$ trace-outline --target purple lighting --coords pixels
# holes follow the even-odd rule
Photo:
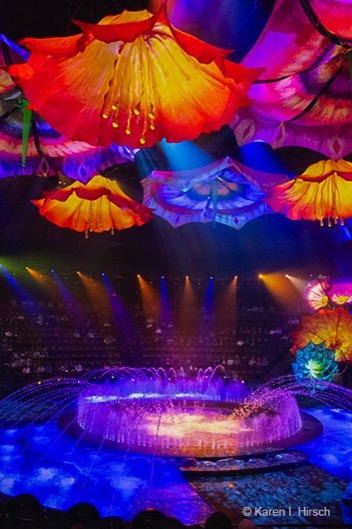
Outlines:
[[[154,453],[165,456],[215,456],[240,454],[259,446],[268,447],[270,443],[290,437],[299,431],[302,425],[299,411],[295,399],[290,394],[278,391],[252,399],[246,386],[240,380],[230,380],[221,366],[199,371],[196,378],[188,378],[182,370],[146,369],[121,368],[97,373],[94,382],[81,391],[78,399],[77,422],[80,432],[84,431],[100,442],[104,439],[119,448],[127,448],[142,453]]]

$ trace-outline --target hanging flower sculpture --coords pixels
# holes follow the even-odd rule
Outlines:
[[[352,23],[351,18],[351,1],[329,0],[276,0],[272,13],[260,37],[241,63],[247,66],[255,67],[264,65],[266,69],[256,84],[252,86],[249,95],[254,100],[250,108],[240,109],[233,122],[233,130],[240,145],[258,140],[269,142],[273,147],[292,146],[306,147],[322,153],[335,160],[343,158],[352,151],[352,138],[350,133],[352,122],[352,106],[350,68]],[[272,50],[280,50],[277,54]]]
[[[311,315],[303,316],[297,328],[291,334],[293,345],[291,351],[294,355],[298,350],[303,348],[310,342],[317,345],[324,342],[327,348],[335,351],[335,362],[344,362],[352,364],[352,316],[345,310],[341,307],[334,309],[322,309],[316,313]]]
[[[172,226],[176,227],[189,222],[218,222],[239,229],[250,221],[259,216],[273,212],[262,200],[265,195],[264,190],[275,182],[288,178],[283,175],[260,172],[246,167],[228,157],[197,169],[178,171],[161,171],[155,170],[142,181],[144,189],[144,196],[143,203],[147,206],[153,208],[155,214],[167,220]]]
[[[28,103],[23,94],[17,87],[13,87],[5,93],[0,95],[0,178],[19,175],[36,175],[45,177],[60,174],[85,183],[99,171],[103,171],[109,167],[134,160],[134,150],[127,147],[123,147],[113,144],[107,147],[94,147],[84,142],[70,140],[50,127],[37,112],[29,110]]]
[[[95,175],[86,186],[77,182],[63,189],[43,192],[45,198],[33,201],[43,216],[58,226],[72,229],[79,232],[85,232],[86,238],[89,232],[98,232],[120,230],[135,226],[140,226],[149,221],[153,216],[152,211],[148,208],[128,197],[121,189],[117,182],[99,175]]]
[[[352,305],[352,278],[347,277],[331,278],[327,276],[319,276],[317,279],[309,281],[303,292],[303,300],[307,303],[308,307],[314,311],[324,308],[335,308],[343,306],[348,310],[350,305]]]
[[[319,276],[317,279],[309,281],[306,286],[303,292],[303,298],[306,303],[311,310],[316,311],[322,308],[326,308],[330,305],[331,301],[329,295],[331,288],[331,282],[330,278],[326,277]]]
[[[121,15],[104,17],[97,25],[76,21],[84,33],[75,36],[59,38],[37,39],[26,38],[20,42],[32,52],[27,64],[12,66],[9,71],[23,89],[32,106],[56,129],[69,138],[95,145],[109,145],[114,142],[136,148],[153,145],[164,137],[171,142],[197,138],[201,133],[217,130],[231,121],[239,108],[251,104],[247,94],[250,86],[263,70],[238,65],[225,59],[231,50],[224,50],[208,44],[173,27],[166,16],[165,4],[163,1],[160,11],[153,15],[146,10],[134,12],[124,11]]]
[[[269,198],[264,199],[274,211],[281,213],[293,220],[305,219],[310,220],[319,220],[322,226],[325,218],[330,226],[332,222],[337,223],[339,219],[342,225],[346,218],[352,217],[352,203],[350,198],[352,191],[352,163],[342,159],[338,161],[323,160],[308,167],[303,174],[292,180],[272,188]]]
[[[114,165],[134,161],[134,150],[127,147],[123,147],[113,144],[106,147],[95,147],[84,142],[70,140],[55,130],[36,112],[29,108],[29,103],[24,96],[23,92],[15,85],[6,70],[7,66],[15,61],[22,60],[24,65],[29,52],[21,48],[5,36],[0,34],[0,178],[21,175],[36,175],[41,176],[64,175],[68,177],[85,183],[94,175]]]
[[[352,5],[350,1],[332,0],[305,0],[301,0],[303,5],[308,12],[311,18],[315,17],[315,23],[326,29],[332,36],[339,37],[343,43],[344,40],[350,42],[352,38]]]
[[[314,344],[313,342],[309,342],[305,347],[296,351],[296,355],[295,362],[292,363],[292,367],[297,381],[301,383],[305,383],[309,380],[322,380],[327,382],[331,382],[334,375],[338,369],[338,365],[335,360],[335,351],[327,348],[325,342],[318,344]]]
[[[346,278],[339,278],[335,279],[332,283],[330,294],[331,303],[337,306],[341,306],[348,307],[352,306],[352,280],[351,276]]]

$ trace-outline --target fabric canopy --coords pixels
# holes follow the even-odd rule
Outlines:
[[[352,46],[352,5],[350,0],[308,0],[301,0],[303,6],[306,6],[307,11],[310,15],[312,20],[321,31],[324,29],[331,34],[331,38],[337,37],[343,43],[348,42]]]
[[[302,146],[316,150],[335,160],[339,159],[352,152],[352,138],[350,133],[352,118],[351,82],[349,68],[350,46],[328,34],[318,25],[313,23],[303,6],[308,3],[303,0],[277,0],[271,16],[261,36],[253,48],[244,59],[243,64],[252,67],[264,67],[265,70],[256,84],[251,87],[249,94],[254,100],[250,109],[241,109],[232,124],[238,143],[243,144],[258,139],[265,141],[274,146]],[[345,27],[351,28],[351,6],[342,1],[315,0],[308,2],[332,31],[337,34],[346,34]],[[330,4],[332,10],[327,9]]]
[[[273,212],[262,200],[265,195],[265,190],[279,181],[286,181],[287,177],[283,175],[260,172],[244,166],[240,163],[228,157],[197,169],[181,171],[154,171],[141,182],[144,188],[144,196],[143,203],[154,210],[155,214],[162,217],[175,227],[190,222],[219,222],[238,229],[251,220],[261,215]]]
[[[37,112],[31,111],[27,121],[28,104],[21,91],[17,87],[13,86],[0,95],[0,178],[19,175],[36,175],[41,176],[64,175],[68,177],[85,183],[99,171],[103,171],[109,167],[134,160],[134,150],[127,147],[123,147],[113,144],[107,147],[94,147],[84,142],[70,140],[53,129],[48,124]]]

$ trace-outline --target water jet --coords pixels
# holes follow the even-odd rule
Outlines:
[[[117,368],[96,370],[74,379],[55,378],[27,386],[11,394],[0,402],[0,491],[13,496],[21,492],[34,492],[44,505],[55,508],[67,508],[75,502],[92,500],[103,516],[116,515],[129,520],[134,513],[151,505],[156,508],[159,496],[164,498],[162,508],[172,515],[179,515],[180,503],[165,506],[165,489],[176,483],[178,490],[185,486],[188,499],[193,494],[181,476],[179,466],[186,457],[217,459],[245,454],[275,452],[302,442],[301,433],[306,432],[305,417],[298,408],[294,395],[298,388],[288,381],[272,383],[252,391],[240,380],[231,379],[222,366],[199,370],[194,376],[187,376],[183,369]],[[192,499],[197,505],[197,514],[191,512],[188,503],[183,518],[185,523],[197,523],[200,510],[210,509],[197,497]],[[320,433],[319,428],[308,432],[311,437]]]

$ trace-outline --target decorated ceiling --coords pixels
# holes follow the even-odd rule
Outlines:
[[[59,245],[64,250],[84,244],[90,258],[98,252],[112,262],[146,261],[153,255],[159,264],[197,268],[206,261],[211,269],[247,269],[261,265],[273,268],[300,264],[348,269],[348,244],[351,239],[352,195],[351,77],[352,3],[340,0],[299,0],[193,1],[181,0],[130,2],[84,0],[78,5],[68,0],[45,3],[33,12],[25,1],[16,0],[6,7],[1,29],[0,68],[0,203],[3,212],[0,221],[0,248],[2,252],[45,251]]]

